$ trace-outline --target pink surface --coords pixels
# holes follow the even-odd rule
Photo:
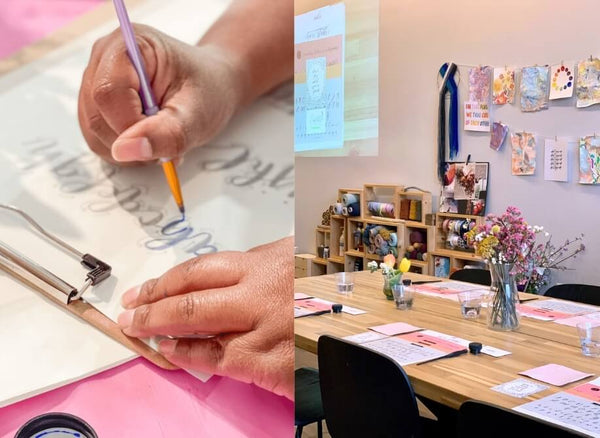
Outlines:
[[[215,436],[231,438],[242,437],[293,437],[293,402],[256,387],[226,378],[214,377],[204,384],[184,371],[165,371],[142,359],[137,359],[114,369],[7,407],[0,409],[0,438],[13,438],[17,430],[32,417],[49,412],[67,412],[83,418],[94,428],[100,438],[179,437],[202,437]]]
[[[553,364],[549,364],[518,373],[556,386],[562,386],[575,381],[591,376],[592,374],[581,372],[561,365]]]
[[[36,41],[45,37],[74,19],[104,2],[104,0],[2,0],[2,6],[0,10],[0,58],[3,58]]]
[[[407,323],[398,322],[394,323],[370,327],[368,329],[390,336],[417,331],[422,329]]]

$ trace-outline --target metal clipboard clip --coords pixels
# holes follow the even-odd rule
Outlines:
[[[0,241],[0,266],[10,271],[15,271],[15,265],[60,292],[62,294],[51,294],[57,299],[64,301],[68,304],[75,300],[79,300],[88,288],[100,283],[111,275],[111,266],[90,254],[84,254],[45,230],[29,215],[15,206],[0,204],[0,208],[16,213],[26,220],[35,230],[74,257],[88,270],[83,285],[77,289],[36,262]]]

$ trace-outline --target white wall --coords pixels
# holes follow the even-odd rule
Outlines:
[[[575,0],[561,6],[557,2],[537,0],[506,0],[499,2],[480,0],[429,0],[380,0],[380,158],[310,158],[296,157],[296,244],[300,252],[314,252],[314,227],[320,223],[322,211],[334,201],[339,187],[362,187],[363,183],[391,183],[418,186],[432,192],[437,204],[439,191],[436,175],[437,71],[442,63],[448,61],[470,65],[515,66],[542,65],[600,55],[600,34],[594,20],[600,12],[600,3],[593,0]],[[600,269],[596,266],[600,258],[600,187],[578,185],[578,151],[571,145],[569,183],[543,181],[543,137],[600,134],[600,106],[576,110],[574,99],[551,101],[548,110],[534,113],[521,113],[518,104],[492,108],[492,117],[509,125],[511,131],[527,131],[539,134],[536,176],[522,177],[511,176],[509,138],[499,153],[489,149],[489,135],[461,131],[460,161],[471,154],[473,160],[491,162],[487,212],[502,213],[509,204],[521,208],[529,223],[542,225],[554,235],[557,242],[584,232],[586,250],[573,264],[577,271],[567,271],[557,276],[560,281],[580,282],[600,284]],[[461,66],[460,103],[467,93],[468,68]]]

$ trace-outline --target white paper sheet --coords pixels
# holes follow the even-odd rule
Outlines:
[[[535,401],[518,406],[513,409],[519,412],[539,418],[589,435],[595,437],[600,437],[600,405],[584,398],[565,392],[559,392]]]
[[[50,231],[83,252],[90,252],[113,266],[113,276],[85,295],[90,303],[115,321],[121,310],[119,297],[127,288],[159,275],[174,265],[194,256],[216,250],[242,250],[289,235],[293,225],[293,154],[292,149],[293,107],[285,90],[264,99],[238,116],[219,138],[187,155],[185,163],[179,171],[192,231],[163,227],[176,216],[176,210],[160,167],[152,165],[139,168],[116,168],[105,165],[88,151],[79,129],[76,115],[78,87],[93,41],[116,27],[116,20],[33,63],[0,79],[0,115],[5,122],[0,133],[0,161],[4,170],[0,175],[0,202],[13,204],[25,210]],[[10,402],[118,364],[132,357],[132,353],[9,278],[0,277],[0,334],[12,359],[0,361],[0,405]],[[131,12],[132,20],[149,24],[185,41],[195,42],[229,3],[221,0],[194,2],[183,0],[167,2],[153,0]],[[29,231],[16,216],[0,211],[0,238],[76,286],[83,284],[84,272],[78,263]],[[70,332],[72,341],[64,341]]]
[[[545,139],[544,170],[544,180],[567,182],[568,180],[568,167],[569,169],[567,142],[563,139],[559,140],[551,139]]]

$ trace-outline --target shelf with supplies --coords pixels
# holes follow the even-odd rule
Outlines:
[[[483,223],[485,219],[483,216],[464,215],[452,213],[436,213],[436,220],[435,247],[431,254],[432,273],[436,276],[443,277],[447,277],[456,270],[462,269],[467,265],[469,265],[486,268],[483,259],[474,253],[474,249],[467,244],[463,234],[469,231],[475,226]]]
[[[408,187],[401,190],[397,190],[396,194],[397,200],[397,204],[399,209],[398,218],[406,221],[406,225],[410,225],[413,223],[425,224],[425,218],[432,213],[432,197],[431,193],[419,189],[415,187]]]
[[[370,260],[382,261],[385,255],[392,253],[398,260],[405,256],[411,259],[411,270],[425,274],[431,274],[431,264],[426,254],[435,247],[435,226],[425,224],[426,219],[431,220],[431,193],[412,188],[405,189],[400,185],[378,184],[365,184],[363,189],[355,189],[339,188],[336,200],[327,216],[328,225],[317,226],[315,240],[317,257],[312,261],[317,267],[312,270],[313,275],[331,274],[343,270],[347,271],[364,270]],[[368,201],[385,203],[389,207],[384,213],[390,217],[379,216],[376,211],[368,211]],[[360,205],[361,215],[355,216],[344,214],[351,205]],[[408,212],[407,219],[399,219],[401,203]]]
[[[377,218],[366,218],[362,220],[364,225],[363,232],[363,242],[365,258],[371,260],[383,260],[383,257],[391,252],[397,259],[400,254],[404,245],[404,222],[399,220],[393,221]],[[366,241],[365,234],[368,234],[368,241]]]
[[[386,221],[395,221],[400,219],[399,212],[399,201],[398,193],[402,191],[405,187],[397,185],[373,184],[364,184],[361,207],[361,211],[363,219],[376,219]]]
[[[414,222],[406,221],[404,228],[404,235],[403,239],[404,243],[403,249],[403,253],[399,255],[400,258],[405,257],[411,261],[412,271],[427,275],[431,274],[430,263],[430,255],[435,247],[435,227]]]
[[[336,206],[334,206],[334,212],[349,218],[357,218],[361,217],[361,202],[363,194],[363,189],[341,188],[338,191],[338,196]],[[335,211],[336,209],[342,211]]]

